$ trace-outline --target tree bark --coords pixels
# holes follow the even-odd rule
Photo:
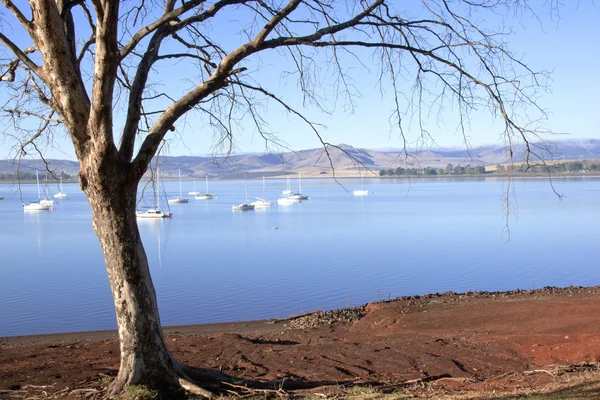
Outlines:
[[[161,390],[180,387],[178,377],[181,367],[177,361],[173,359],[166,347],[161,328],[156,296],[150,273],[148,262],[140,236],[135,215],[136,207],[137,181],[130,172],[129,166],[114,159],[110,161],[95,159],[81,162],[80,184],[87,196],[92,212],[93,227],[99,239],[104,255],[115,307],[120,341],[120,359],[121,363],[118,375],[111,388],[111,393],[119,393],[129,385],[145,385],[151,388]]]

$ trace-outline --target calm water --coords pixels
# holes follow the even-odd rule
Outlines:
[[[556,190],[567,196],[561,201],[553,194],[547,181],[528,179],[515,183],[518,218],[510,220],[510,243],[506,234],[503,204],[504,183],[500,180],[412,180],[410,185],[405,181],[369,179],[364,186],[373,192],[367,197],[354,197],[331,180],[303,180],[303,192],[312,198],[302,203],[251,212],[232,212],[231,205],[245,200],[243,181],[210,181],[210,189],[219,199],[171,206],[172,220],[139,221],[157,292],[163,325],[172,325],[282,317],[299,312],[341,307],[400,295],[469,290],[502,290],[558,285],[594,285],[600,283],[600,179],[575,179],[555,182]],[[63,185],[68,198],[57,202],[51,212],[23,212],[15,187],[0,185],[0,242],[0,336],[116,328],[111,295],[99,245],[91,227],[91,216],[85,197],[75,184]],[[269,180],[266,197],[274,203],[286,184],[281,180]],[[262,195],[262,181],[249,181],[249,198]],[[22,185],[24,200],[36,198],[36,185]],[[165,189],[172,196],[178,195],[178,182],[166,182]],[[344,180],[344,184],[349,191],[359,186],[358,180]],[[192,189],[192,182],[183,182],[184,194]],[[203,180],[196,183],[203,190]]]

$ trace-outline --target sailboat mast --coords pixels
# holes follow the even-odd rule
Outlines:
[[[247,176],[245,176],[245,191],[246,203],[248,203],[247,185]]]
[[[160,173],[159,172],[159,168],[157,165],[157,171],[155,183],[153,186],[153,209],[157,209],[158,208],[157,193],[159,182]]]
[[[182,198],[182,189],[181,176],[181,172],[179,168],[178,172],[179,178],[180,194],[180,198]]]
[[[206,173],[205,178],[205,186],[206,194],[208,194],[209,193],[208,188],[208,176]]]
[[[299,193],[302,193],[301,180],[301,174],[299,171]]]
[[[40,187],[39,182],[39,173],[36,169],[36,178],[37,186],[38,196],[38,200],[41,199]]]

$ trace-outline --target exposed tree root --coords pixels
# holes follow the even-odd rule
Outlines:
[[[212,392],[205,389],[189,381],[182,378],[180,378],[179,381],[180,384],[183,389],[190,393],[209,399],[213,398],[215,396]]]
[[[529,370],[524,372],[525,375],[530,375],[538,373],[545,373],[554,376],[561,375],[565,373],[579,372],[583,371],[594,370],[598,370],[600,366],[600,363],[580,363],[576,364],[551,366],[550,368]]]

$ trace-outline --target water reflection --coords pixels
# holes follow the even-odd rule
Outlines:
[[[27,231],[35,233],[36,240],[38,253],[42,253],[42,224],[44,219],[49,212],[47,211],[28,211],[23,213],[23,217],[24,225]]]
[[[162,268],[163,265],[161,237],[163,229],[171,223],[169,218],[154,219],[150,218],[141,218],[136,221],[138,221],[138,227],[142,236],[145,250],[149,259],[153,251],[153,247],[156,247],[156,258],[158,267]]]

